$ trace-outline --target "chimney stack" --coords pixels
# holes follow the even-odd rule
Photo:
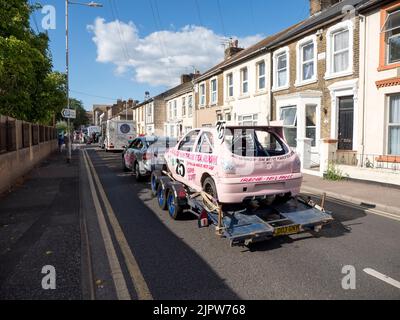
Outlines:
[[[229,59],[231,57],[237,53],[245,49],[241,48],[239,48],[239,45],[238,40],[236,40],[230,39],[229,46],[226,50],[225,48],[225,60]]]
[[[310,15],[312,16],[325,10],[337,3],[343,0],[310,0]]]

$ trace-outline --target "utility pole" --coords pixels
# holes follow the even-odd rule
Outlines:
[[[70,105],[69,82],[69,25],[68,12],[69,4],[73,4],[86,6],[91,7],[102,7],[103,5],[99,3],[92,2],[88,3],[74,2],[67,0],[65,0],[65,15],[66,37],[66,77],[67,105],[67,109],[70,110]],[[68,137],[67,163],[71,163],[72,153],[72,144],[71,123],[70,118],[67,119],[68,127],[67,131]],[[75,114],[76,112],[76,106],[75,108]]]

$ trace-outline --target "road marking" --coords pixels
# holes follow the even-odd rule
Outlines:
[[[122,252],[130,275],[136,292],[138,296],[139,300],[151,300],[153,299],[147,284],[142,273],[138,264],[132,252],[114,212],[95,169],[89,156],[86,150],[84,151],[88,159],[89,165],[92,171],[93,176],[102,199],[111,225]]]
[[[400,216],[375,209],[370,209],[366,207],[348,202],[343,200],[338,199],[327,196],[327,200],[334,203],[355,209],[364,211],[364,212],[373,214],[388,218],[396,221],[400,221]],[[311,192],[303,192],[303,194],[305,194],[313,196],[319,198],[321,198],[321,196],[313,193]]]
[[[89,168],[87,156],[85,152],[83,152],[83,156],[86,170],[87,171],[90,188],[93,199],[96,212],[100,228],[101,234],[103,239],[110,268],[118,299],[121,300],[131,300],[131,298],[123,274],[115,249],[112,240],[111,236],[106,223],[104,214],[99,201],[91,173]]]
[[[372,276],[389,284],[399,289],[400,289],[400,282],[385,275],[375,270],[370,268],[365,268],[367,269],[362,270],[366,273]]]

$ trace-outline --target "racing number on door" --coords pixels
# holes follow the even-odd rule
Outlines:
[[[176,174],[181,175],[179,176],[185,177],[185,174],[186,172],[184,164],[179,160],[177,160]]]

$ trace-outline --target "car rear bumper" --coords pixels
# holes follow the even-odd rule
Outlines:
[[[220,178],[216,181],[218,194],[219,202],[224,203],[242,203],[245,199],[253,197],[261,197],[287,193],[290,193],[294,196],[299,194],[303,178],[301,174],[291,174],[289,175],[284,175],[264,177],[234,178]]]

